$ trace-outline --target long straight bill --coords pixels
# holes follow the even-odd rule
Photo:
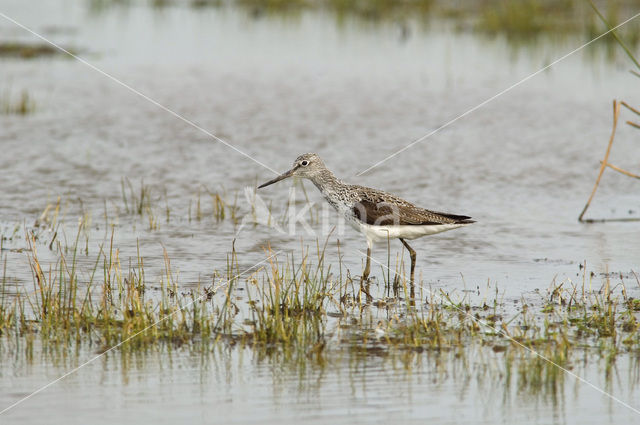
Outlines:
[[[258,187],[258,188],[262,188],[270,185],[285,179],[292,176],[294,171],[295,171],[295,168],[292,169],[267,182],[259,186]]]

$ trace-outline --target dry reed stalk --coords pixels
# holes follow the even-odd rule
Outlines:
[[[583,217],[586,212],[596,192],[600,182],[601,178],[606,167],[607,162],[611,149],[614,140],[620,109],[620,103],[616,100],[614,100],[613,105],[613,122],[612,131],[604,158],[601,162],[599,173],[592,191],[590,196],[578,219],[580,222],[584,221]]]
[[[618,167],[612,164],[608,163],[607,162],[606,166],[611,168],[616,171],[620,173],[628,176],[633,178],[640,179],[640,175],[637,175],[625,170]]]
[[[632,112],[638,115],[640,115],[640,111],[632,107],[625,102],[623,101],[620,103]],[[640,124],[635,123],[631,121],[628,121],[625,123],[633,127],[638,128],[640,129]]]
[[[603,159],[600,162],[600,167],[597,179],[587,202],[578,218],[579,222],[593,222],[616,221],[638,221],[638,218],[591,219],[584,219],[584,215],[593,199],[596,192],[605,169],[608,167],[622,174],[633,178],[640,179],[640,175],[635,174],[614,165],[608,162],[609,157],[616,132],[618,120],[620,113],[621,106],[624,106],[633,112],[640,115],[640,111],[638,111],[622,101],[613,100],[613,123],[610,137],[606,152]],[[635,127],[640,127],[636,124],[629,121],[626,123]]]

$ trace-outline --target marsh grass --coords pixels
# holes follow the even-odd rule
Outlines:
[[[367,25],[392,25],[400,29],[400,40],[405,40],[412,36],[414,28],[424,27],[436,20],[450,23],[460,31],[471,31],[492,36],[501,35],[511,44],[517,46],[535,42],[540,35],[547,35],[555,39],[569,35],[582,35],[588,41],[603,33],[588,3],[574,0],[524,0],[518,1],[492,0],[480,2],[450,2],[439,0],[298,0],[243,0],[235,2],[227,2],[219,0],[193,0],[190,5],[199,8],[210,6],[218,8],[231,6],[245,10],[250,17],[257,20],[264,17],[289,18],[298,19],[306,11],[320,11],[334,16],[339,26],[349,21]],[[620,16],[630,15],[636,10],[634,2],[629,0],[606,1],[606,17],[611,21],[618,21]],[[636,24],[630,23],[624,32],[631,46],[636,46],[640,39]],[[612,44],[613,36],[608,36],[603,44],[609,54],[613,54]]]
[[[217,223],[226,219],[231,220],[234,225],[238,224],[240,220],[239,214],[238,195],[236,192],[232,197],[225,191],[221,192],[213,192],[203,185],[197,188],[195,195],[189,202],[188,215],[189,221],[194,220],[200,221],[207,217],[209,217]],[[208,209],[206,205],[211,205]]]
[[[8,91],[5,91],[0,98],[0,113],[8,115],[20,115],[25,116],[34,113],[36,109],[36,104],[33,98],[27,90],[23,90],[17,98]]]
[[[522,0],[518,1],[490,0],[479,2],[454,2],[442,0],[240,0],[236,1],[220,0],[192,0],[185,2],[177,0],[91,0],[92,11],[99,12],[106,10],[111,6],[119,7],[142,3],[162,11],[167,6],[189,5],[198,10],[209,7],[218,9],[233,8],[243,11],[253,20],[269,18],[298,23],[306,12],[318,12],[333,16],[338,26],[354,23],[369,28],[380,26],[398,29],[399,41],[405,41],[435,22],[444,23],[459,31],[470,31],[491,36],[502,36],[513,48],[535,44],[541,36],[547,36],[557,42],[559,38],[570,36],[581,36],[586,43],[602,33],[599,21],[586,1],[570,0]],[[620,16],[630,16],[638,10],[633,0],[606,0],[605,16],[611,22],[619,21]],[[631,47],[636,47],[640,41],[640,32],[636,23],[632,22],[621,29]],[[604,43],[598,43],[588,50],[605,49],[609,60],[615,55],[613,36],[607,36]]]
[[[0,57],[4,57],[26,59],[33,59],[45,57],[57,56],[68,57],[67,54],[49,44],[44,43],[42,44],[36,44],[17,42],[0,42]],[[72,53],[76,52],[72,49],[66,49]]]
[[[86,249],[90,216],[83,214],[74,233],[64,229],[64,202],[58,200],[46,208],[39,221],[74,237],[41,238],[37,227],[25,233],[25,250],[33,281],[13,295],[7,286],[7,258],[4,254],[0,308],[0,346],[3,352],[22,356],[28,362],[39,349],[56,358],[80,353],[87,348],[98,354],[116,347],[121,354],[186,348],[205,353],[216,347],[242,347],[274,361],[294,364],[297,368],[324,367],[338,357],[356,363],[371,356],[399,363],[408,371],[431,356],[443,355],[452,367],[469,369],[480,361],[498,370],[497,375],[526,392],[544,394],[558,390],[566,375],[558,366],[571,370],[588,361],[601,366],[606,377],[610,375],[621,357],[631,361],[640,351],[639,325],[640,301],[629,296],[628,285],[640,286],[637,275],[597,277],[582,266],[582,276],[576,281],[552,282],[546,291],[519,301],[518,308],[511,307],[496,286],[488,282],[484,294],[449,292],[420,285],[411,289],[400,257],[390,269],[389,277],[364,289],[343,265],[339,243],[337,257],[328,249],[330,238],[292,253],[275,252],[268,246],[264,246],[264,262],[249,270],[233,246],[220,270],[210,270],[200,282],[186,286],[181,283],[166,249],[162,253],[163,269],[150,275],[142,246],[138,245],[135,256],[123,259],[114,229],[92,254]],[[127,203],[133,213],[149,199],[142,188],[133,202],[129,196]],[[53,255],[53,260],[42,260],[41,249]]]
[[[226,191],[215,192],[202,185],[198,186],[191,197],[182,208],[178,208],[166,188],[157,185],[145,184],[143,178],[137,183],[132,183],[129,178],[123,177],[120,183],[120,200],[105,201],[101,218],[106,229],[132,224],[135,229],[140,223],[147,231],[157,231],[164,225],[186,222],[205,222],[218,223],[226,221],[235,226],[239,224],[244,213],[250,214],[241,210],[238,193],[230,194]],[[95,219],[81,198],[58,197],[48,200],[40,215],[34,223],[35,227],[49,230],[57,236],[60,223],[68,216],[78,216],[87,226]]]
[[[544,32],[574,32],[580,21],[570,18],[575,9],[573,1],[563,1],[549,2],[538,0],[526,0],[517,2],[504,1],[496,2],[490,7],[482,8],[477,25],[478,30],[492,34],[505,33],[509,36],[518,37],[527,37]],[[554,16],[554,19],[549,19],[549,16]]]

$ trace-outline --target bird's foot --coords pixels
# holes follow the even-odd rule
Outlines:
[[[373,281],[373,278],[366,276],[362,276],[360,282],[360,293],[364,293],[366,296],[366,302],[369,303],[373,301],[373,298],[370,293],[370,284],[372,279]]]

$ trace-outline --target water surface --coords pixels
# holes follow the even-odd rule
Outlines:
[[[479,222],[462,230],[414,241],[422,282],[448,291],[496,285],[509,302],[525,296],[537,301],[554,280],[579,279],[580,263],[597,273],[624,272],[632,297],[640,292],[628,273],[638,269],[640,229],[635,223],[579,224],[577,218],[591,190],[610,133],[612,98],[638,105],[637,78],[627,72],[631,65],[622,57],[607,59],[595,43],[361,176],[357,174],[582,44],[582,37],[541,35],[536,43],[516,48],[506,37],[456,31],[453,25],[438,20],[426,26],[410,21],[408,38],[394,22],[371,26],[349,20],[338,25],[332,16],[310,11],[291,17],[253,17],[245,10],[231,7],[195,9],[181,5],[155,9],[139,4],[92,9],[84,3],[63,0],[41,4],[3,0],[0,11],[56,42],[72,48],[92,64],[274,169],[284,172],[299,153],[317,152],[341,179],[390,191],[424,207],[471,215]],[[325,222],[310,222],[316,233],[281,234],[267,226],[245,226],[240,232],[231,220],[216,221],[209,212],[200,220],[192,218],[199,189],[205,212],[212,209],[206,190],[223,194],[231,204],[236,195],[240,219],[250,211],[243,188],[273,178],[272,172],[77,61],[63,58],[24,60],[0,59],[0,88],[16,93],[26,89],[37,103],[36,112],[23,117],[1,115],[0,220],[8,277],[14,288],[31,287],[32,278],[24,252],[23,230],[14,231],[16,224],[31,226],[50,202],[62,197],[70,240],[75,236],[73,225],[82,210],[91,215],[92,252],[114,232],[122,258],[134,257],[139,243],[149,269],[161,273],[164,246],[184,288],[193,287],[224,265],[233,240],[243,267],[264,259],[263,246],[289,251],[316,244],[332,228]],[[337,355],[327,367],[302,371],[259,360],[249,349],[214,353],[143,353],[126,361],[118,354],[100,359],[18,407],[2,422],[86,423],[132,421],[167,423],[178,420],[238,422],[356,421],[521,422],[572,423],[593,420],[615,423],[634,419],[633,413],[567,376],[560,397],[523,397],[510,387],[498,394],[491,390],[497,379],[463,376],[428,357],[415,369],[370,357],[355,365]],[[3,361],[1,385],[3,407],[93,355],[89,349],[67,363],[53,364],[45,356],[30,363]],[[588,216],[595,217],[638,217],[638,182],[607,170]],[[142,181],[151,187],[159,226],[151,231],[145,218],[124,213],[121,184],[125,176],[138,189]],[[332,263],[336,264],[339,239],[345,267],[359,274],[365,238],[346,227],[328,237]],[[637,131],[621,124],[611,157],[613,163],[632,170]],[[282,183],[259,193],[278,217],[283,214],[291,183]],[[1,40],[38,40],[4,19],[0,24]],[[609,389],[622,399],[632,401],[632,386],[622,377]],[[305,183],[311,201],[320,209],[322,199],[313,186]],[[599,385],[608,385],[596,369],[583,369]],[[386,264],[387,247],[378,246],[373,255]],[[399,255],[401,244],[392,241],[391,256]],[[169,222],[161,211],[170,206]]]

